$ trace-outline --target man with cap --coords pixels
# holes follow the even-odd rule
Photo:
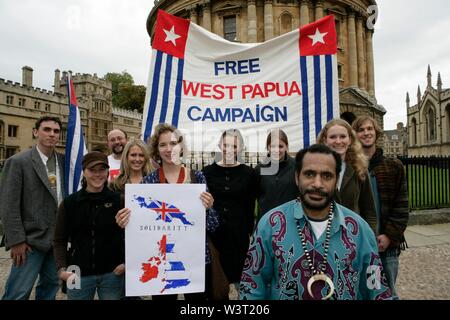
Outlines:
[[[67,282],[67,294],[69,300],[92,300],[97,292],[100,300],[117,300],[122,298],[124,294],[124,231],[115,222],[115,214],[121,209],[120,194],[110,190],[107,186],[109,164],[107,156],[103,152],[94,151],[86,154],[82,162],[83,170],[82,189],[66,198],[59,208],[56,225],[54,241],[54,252],[59,279]],[[66,250],[70,241],[70,251]]]
[[[0,180],[0,217],[4,226],[4,242],[6,250],[10,250],[10,255],[13,263],[5,287],[3,300],[28,300],[33,287],[39,275],[39,281],[36,287],[36,300],[54,300],[59,287],[56,275],[56,270],[52,247],[52,243],[58,205],[62,201],[64,192],[64,155],[57,153],[54,148],[58,144],[62,125],[59,118],[47,116],[43,116],[37,120],[33,132],[37,142],[32,148],[10,157],[6,162]]]

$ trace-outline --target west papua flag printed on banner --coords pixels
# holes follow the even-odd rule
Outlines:
[[[314,143],[322,127],[330,120],[339,116],[339,99],[337,65],[337,40],[334,17],[328,16],[306,26],[263,43],[249,44],[229,42],[189,21],[159,10],[152,47],[152,59],[145,102],[143,136],[146,141],[158,123],[170,123],[177,127],[185,134],[189,149],[193,151],[215,151],[220,134],[225,130],[233,128],[241,130],[246,141],[246,151],[261,152],[265,149],[266,137],[271,129],[281,128],[288,134],[291,150],[295,151]]]

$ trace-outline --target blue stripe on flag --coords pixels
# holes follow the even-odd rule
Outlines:
[[[80,132],[80,142],[78,148],[78,153],[74,170],[74,174],[73,187],[72,192],[77,192],[80,184],[80,180],[82,175],[82,162],[84,155],[84,145],[85,147],[84,138],[82,132]],[[80,127],[81,125],[81,118],[80,120]],[[78,112],[78,117],[80,117],[79,113]]]
[[[166,271],[185,271],[185,269],[184,264],[180,261],[169,261],[170,267],[170,269],[166,269]]]
[[[72,156],[71,152],[72,152],[73,139],[75,130],[76,122],[76,108],[70,104],[70,85],[69,80],[67,85],[68,89],[69,105],[69,115],[68,119],[67,132],[65,162],[65,190],[66,196],[70,195],[69,191],[71,191],[69,183],[70,169],[70,164]]]
[[[326,69],[326,85],[327,107],[327,121],[329,121],[333,119],[333,103],[334,105],[333,96],[333,73],[332,56],[330,55],[326,55],[325,57]]]
[[[175,103],[173,113],[172,125],[176,127],[178,127],[179,116],[180,110],[181,101],[182,89],[183,74],[184,66],[184,60],[179,58],[178,63],[177,81],[176,88],[175,99]]]
[[[166,118],[168,106],[169,94],[171,79],[172,66],[173,56],[169,55],[167,55],[166,67],[165,74],[164,82],[163,97],[160,116],[159,123],[164,123],[166,122]]]
[[[303,109],[303,139],[304,143],[303,147],[305,148],[310,145],[310,135],[309,130],[310,132],[309,117],[309,109],[308,86],[308,81],[307,62],[307,58],[303,56],[300,59],[301,76],[302,82],[302,89],[303,101],[302,105]]]
[[[152,131],[152,127],[156,110],[158,93],[159,81],[161,69],[162,59],[162,51],[157,51],[155,66],[153,77],[151,97],[145,126],[144,141],[146,142]]]
[[[320,132],[322,124],[321,118],[322,118],[321,112],[322,114],[321,105],[322,104],[321,97],[321,72],[320,61],[321,57],[319,56],[314,56],[314,84],[315,90],[314,88],[315,100],[315,128],[316,138]]]

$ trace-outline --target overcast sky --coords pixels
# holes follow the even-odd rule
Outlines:
[[[52,90],[55,69],[70,70],[76,73],[96,73],[101,76],[108,72],[120,72],[125,70],[133,76],[136,84],[147,85],[147,79],[151,53],[150,42],[145,26],[147,17],[153,5],[153,0],[38,0],[0,0],[0,78],[18,82],[22,82],[21,69],[26,64],[34,69],[33,82],[35,87]],[[426,1],[408,0],[378,0],[379,16],[374,37],[376,92],[377,101],[386,108],[385,129],[394,129],[399,121],[406,123],[406,91],[410,92],[412,106],[416,103],[417,84],[420,84],[423,92],[426,86],[426,77],[427,65],[431,65],[433,76],[433,86],[437,81],[437,73],[441,72],[444,88],[450,87],[450,20],[448,16],[450,5],[449,0],[430,0]]]

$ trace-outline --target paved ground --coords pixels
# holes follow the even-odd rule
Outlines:
[[[430,300],[434,299],[445,300],[450,300],[450,224],[439,224],[441,225],[419,226],[412,226],[407,229],[406,236],[409,247],[400,257],[400,266],[399,277],[397,283],[398,289],[398,293],[401,299]],[[0,295],[3,295],[5,282],[10,268],[10,263],[9,254],[2,248],[0,251]],[[230,292],[231,299],[236,299],[236,293],[234,290]],[[64,295],[58,294],[58,299],[65,299]]]

